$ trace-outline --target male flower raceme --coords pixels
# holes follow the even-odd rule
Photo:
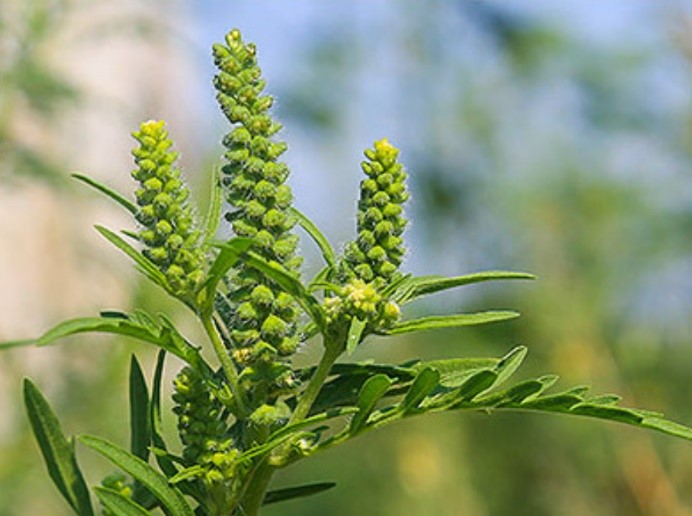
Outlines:
[[[200,233],[195,227],[192,209],[188,202],[189,190],[183,183],[180,170],[174,165],[179,154],[171,150],[173,143],[164,127],[164,121],[146,121],[141,124],[139,131],[134,132],[133,136],[140,144],[132,153],[138,168],[132,172],[132,177],[138,181],[140,186],[135,193],[139,209],[135,216],[142,227],[138,237],[146,246],[142,253],[163,272],[173,292],[183,298],[190,298],[204,277],[205,257],[199,245]]]
[[[218,69],[214,82],[220,107],[234,128],[224,139],[226,164],[222,168],[222,183],[231,209],[226,215],[236,236],[254,238],[252,250],[266,261],[275,263],[297,276],[302,259],[296,253],[298,237],[291,231],[296,221],[289,211],[294,196],[286,182],[289,172],[287,165],[279,160],[287,147],[285,143],[271,138],[282,127],[268,114],[273,101],[271,96],[262,94],[264,87],[254,45],[244,43],[238,30],[233,30],[226,37],[226,43],[213,46],[214,59]],[[281,289],[270,279],[240,261],[228,282],[229,292],[241,291],[249,293],[240,301],[230,296],[217,307],[229,332],[228,345],[244,386],[250,391],[251,406],[256,409],[267,403],[273,403],[278,395],[291,390],[294,384],[289,358],[295,351],[299,342],[296,325],[299,314],[293,297]]]
[[[402,235],[407,223],[403,213],[403,206],[409,196],[405,183],[406,175],[402,165],[398,161],[398,150],[385,139],[375,141],[373,148],[365,151],[366,160],[360,165],[367,177],[361,181],[357,220],[357,238],[346,245],[343,258],[338,267],[337,276],[340,286],[335,295],[325,298],[325,306],[329,322],[343,328],[348,320],[356,318],[367,322],[371,330],[384,330],[395,324],[400,316],[399,306],[382,294],[385,287],[400,277],[398,270],[405,252]]]

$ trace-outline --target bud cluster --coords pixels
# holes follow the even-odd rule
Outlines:
[[[343,278],[358,278],[366,282],[373,282],[375,287],[379,288],[393,279],[401,263],[405,251],[403,245],[402,234],[407,222],[403,215],[403,204],[409,197],[405,182],[406,174],[401,164],[397,162],[398,150],[385,139],[374,142],[374,149],[365,150],[365,155],[368,159],[361,164],[363,170],[368,177],[361,181],[357,223],[357,239],[346,246],[344,260],[340,273]]]
[[[272,96],[261,94],[264,87],[254,45],[244,43],[238,30],[233,30],[226,37],[226,45],[216,44],[213,48],[215,63],[219,70],[214,81],[220,106],[228,119],[235,127],[224,139],[226,164],[222,168],[222,181],[231,210],[226,216],[236,235],[255,239],[253,250],[267,261],[278,263],[296,274],[302,259],[296,255],[298,237],[290,232],[296,222],[288,211],[293,199],[290,187],[285,183],[289,173],[287,165],[278,159],[286,150],[286,143],[273,141],[271,137],[282,127],[267,114],[273,102]],[[231,291],[241,290],[250,294],[241,301],[231,301],[219,310],[229,331],[231,354],[240,371],[241,385],[249,391],[251,407],[256,408],[292,386],[292,373],[286,362],[297,348],[296,322],[298,317],[295,300],[279,288],[270,280],[241,263],[230,278],[229,287]]]
[[[136,191],[136,198],[139,209],[135,216],[143,228],[139,234],[140,240],[147,246],[142,253],[160,268],[175,294],[184,297],[190,296],[204,277],[205,257],[198,245],[200,235],[194,225],[192,210],[188,202],[189,191],[181,179],[181,171],[174,166],[179,154],[170,150],[172,143],[162,121],[149,121],[141,123],[139,131],[133,133],[133,137],[139,142],[139,147],[132,151],[138,168],[132,172],[132,177],[139,182],[140,186]]]
[[[342,329],[353,317],[367,322],[370,329],[376,331],[390,328],[399,320],[400,312],[398,305],[393,301],[385,299],[375,288],[372,283],[367,283],[361,279],[357,278],[349,282],[332,296],[326,298],[324,303],[327,315],[327,323],[333,326],[343,324]]]

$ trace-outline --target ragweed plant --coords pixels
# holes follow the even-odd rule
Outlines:
[[[406,188],[406,174],[395,147],[384,138],[365,151],[355,238],[338,255],[315,225],[293,206],[293,195],[286,181],[290,170],[280,159],[287,146],[276,137],[282,127],[271,118],[272,96],[266,95],[254,45],[245,43],[236,29],[212,50],[218,70],[214,82],[220,107],[232,126],[223,141],[226,150],[221,173],[213,178],[213,196],[205,221],[198,220],[163,121],[145,121],[133,135],[138,144],[133,152],[136,168],[131,176],[139,183],[132,200],[84,176],[76,177],[109,196],[132,214],[138,228],[118,234],[97,225],[97,231],[132,259],[146,277],[188,308],[206,334],[206,342],[191,342],[165,314],[111,312],[61,323],[33,342],[44,346],[73,333],[102,332],[128,336],[161,349],[149,386],[136,357],[132,358],[129,378],[131,443],[128,450],[99,436],[79,435],[76,440],[110,460],[119,470],[93,489],[106,514],[141,515],[160,508],[169,515],[255,515],[264,505],[318,493],[334,486],[327,482],[269,491],[273,473],[359,435],[401,419],[436,412],[456,410],[492,411],[503,410],[541,411],[610,420],[651,429],[692,440],[692,430],[649,411],[619,407],[617,395],[590,395],[584,386],[551,393],[556,375],[546,375],[506,385],[526,357],[526,347],[516,347],[500,358],[462,358],[428,361],[416,360],[400,365],[348,362],[348,355],[371,335],[389,337],[428,330],[499,322],[518,317],[514,311],[493,311],[403,320],[400,307],[423,296],[473,283],[500,280],[531,280],[531,273],[492,271],[454,277],[414,276],[403,271]],[[24,394],[29,418],[52,480],[77,515],[94,515],[89,489],[78,465],[74,443],[65,437],[55,415],[35,384],[26,379]],[[171,389],[180,443],[166,442],[161,426],[162,377],[168,353],[183,362]],[[295,225],[300,225],[321,250],[325,266],[312,280],[301,279]],[[320,335],[321,357],[315,366],[300,369],[292,364],[292,355],[303,342]],[[230,225],[234,236],[225,242],[215,239],[221,221]]]

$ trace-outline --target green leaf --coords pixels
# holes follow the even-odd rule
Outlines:
[[[319,302],[303,285],[292,273],[276,262],[269,262],[257,254],[250,251],[245,254],[243,258],[247,265],[256,269],[275,282],[285,291],[293,296],[296,300],[317,325],[319,328],[323,329],[325,325],[325,314]]]
[[[498,280],[511,280],[515,279],[530,280],[537,279],[534,275],[528,273],[507,271],[486,271],[455,277],[447,277],[434,275],[417,277],[412,277],[394,294],[393,299],[400,304],[409,302],[419,297],[431,294],[456,287],[482,282]]]
[[[231,268],[237,264],[241,256],[253,245],[253,239],[247,238],[237,237],[217,246],[220,250],[210,267],[205,281],[200,289],[199,300],[200,305],[210,309],[213,305],[215,292],[219,283]]]
[[[161,409],[161,387],[166,355],[165,350],[160,350],[158,354],[152,385],[152,391],[151,400],[149,404],[149,425],[152,444],[157,448],[167,452],[167,447],[162,436]],[[170,477],[176,474],[178,470],[173,461],[166,456],[155,454],[156,461],[163,472]]]
[[[60,492],[77,514],[87,516],[94,515],[86,484],[77,463],[73,445],[66,439],[60,427],[59,421],[45,398],[35,384],[28,379],[24,379],[24,401],[32,429],[38,443],[50,476]]]
[[[100,486],[95,486],[94,490],[102,505],[114,516],[150,516],[150,512],[130,498],[125,496],[116,490]]]
[[[194,512],[185,499],[182,493],[177,489],[169,485],[167,478],[155,470],[148,464],[132,454],[103,438],[87,435],[82,435],[77,438],[84,444],[108,459],[134,478],[140,481],[161,503],[167,509],[171,516],[194,516]]]
[[[99,191],[112,199],[134,215],[137,213],[138,209],[136,205],[121,194],[115,191],[92,178],[78,173],[74,173],[70,175],[76,179]]]
[[[508,311],[489,311],[477,313],[427,317],[403,322],[399,323],[385,334],[395,335],[427,330],[434,329],[486,324],[513,319],[519,316],[518,312]]]
[[[358,411],[353,417],[350,424],[350,433],[354,435],[361,431],[366,424],[368,418],[374,409],[377,403],[384,395],[392,384],[392,380],[384,374],[378,374],[368,379],[363,386],[359,394],[358,407]]]
[[[336,483],[330,482],[320,482],[322,483],[317,483],[275,490],[267,492],[262,504],[265,505],[281,502],[298,498],[306,497],[321,493],[336,486]]]
[[[424,399],[429,395],[439,386],[441,377],[439,372],[431,367],[428,367],[423,369],[418,373],[400,405],[400,409],[406,413],[416,410]]]
[[[305,215],[294,207],[292,207],[287,211],[297,219],[299,224],[308,234],[313,240],[320,250],[325,261],[330,267],[334,267],[336,263],[336,255],[328,240],[315,224]]]
[[[495,382],[494,386],[497,387],[503,383],[516,372],[516,371],[521,365],[527,354],[528,350],[525,346],[517,346],[504,356],[495,367],[495,371],[498,375],[497,379]]]
[[[9,349],[17,347],[23,347],[37,344],[36,343],[36,339],[24,339],[20,340],[8,341],[0,343],[0,349]]]
[[[222,205],[223,200],[219,174],[219,168],[215,166],[212,170],[212,176],[210,180],[210,188],[209,205],[207,213],[205,217],[203,240],[206,243],[212,242],[215,237],[221,217]]]
[[[346,349],[348,355],[351,355],[358,345],[360,343],[362,335],[367,323],[367,321],[359,319],[354,317],[351,321],[347,338]]]
[[[683,438],[692,441],[692,428],[658,417],[646,417],[641,421],[640,426],[662,432],[671,435]]]
[[[467,402],[471,401],[479,395],[491,388],[498,378],[499,374],[492,370],[480,370],[469,377],[456,391],[456,399],[460,402]]]
[[[141,312],[127,319],[111,317],[86,317],[71,319],[60,323],[45,333],[35,341],[37,345],[42,346],[48,345],[59,339],[76,334],[94,332],[116,334],[130,337],[153,344],[175,355],[188,362],[195,362],[198,358],[199,352],[190,346],[184,339],[169,328],[161,325],[156,326],[154,322],[143,319]]]
[[[134,354],[131,356],[129,383],[130,419],[131,451],[134,455],[146,461],[149,455],[150,434],[149,427],[149,395],[145,380],[140,366]]]
[[[142,273],[154,283],[173,295],[172,291],[168,282],[164,275],[157,266],[119,236],[106,228],[97,224],[95,228],[100,233],[110,242],[122,251],[134,261]]]
[[[452,359],[447,359],[423,362],[415,365],[414,369],[419,371],[428,368],[432,368],[440,373],[440,383],[443,387],[450,388],[455,388],[460,386],[472,375],[482,369],[494,368],[499,362],[499,359],[489,358],[456,358]]]

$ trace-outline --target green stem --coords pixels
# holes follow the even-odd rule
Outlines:
[[[264,462],[259,465],[254,473],[248,486],[238,506],[239,513],[245,516],[257,516],[261,507],[272,476],[276,469]]]
[[[247,408],[247,401],[244,392],[240,389],[238,379],[238,373],[213,323],[211,316],[204,314],[201,318],[204,328],[210,340],[228,381],[229,387],[233,396],[239,412],[238,416],[241,417],[246,414]]]
[[[301,396],[289,422],[291,424],[299,422],[307,417],[334,363],[340,354],[343,352],[344,346],[336,345],[336,342],[326,340],[325,343],[325,352],[320,361],[304,392]]]

